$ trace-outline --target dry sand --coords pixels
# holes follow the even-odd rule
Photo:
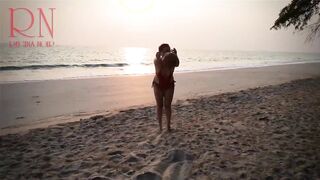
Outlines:
[[[128,107],[149,106],[155,104],[151,83],[153,76],[149,75],[143,76],[130,76],[83,79],[61,80],[54,80],[34,82],[0,84],[1,97],[0,104],[0,135],[9,133],[20,132],[27,129],[38,127],[42,127],[63,122],[77,121],[81,118],[85,118],[94,114],[109,114]],[[187,73],[178,73],[174,75],[177,82],[174,98],[174,102],[185,99],[197,97],[201,95],[211,95],[242,90],[262,86],[278,84],[298,79],[320,76],[320,63],[310,63],[306,64],[287,65],[253,68],[240,69]]]
[[[165,132],[159,134],[154,106],[128,109],[112,115],[96,116],[76,122],[56,125],[48,128],[34,129],[23,135],[13,134],[0,137],[0,179],[131,179],[231,179],[320,179],[320,77],[313,79],[300,80],[280,85],[276,85],[211,96],[206,96],[176,102],[173,106],[173,132],[169,133]]]

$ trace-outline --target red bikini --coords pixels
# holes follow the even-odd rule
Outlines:
[[[174,82],[173,78],[173,74],[171,74],[167,77],[166,77],[162,75],[161,74],[161,68],[160,71],[157,73],[156,74],[158,78],[159,82],[160,83],[158,83],[154,81],[153,81],[152,85],[155,86],[157,86],[161,90],[163,91],[168,89],[172,87],[174,87],[175,80]]]

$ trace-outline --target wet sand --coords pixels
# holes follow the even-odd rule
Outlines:
[[[129,108],[155,105],[153,91],[151,87],[152,75],[145,75],[143,76],[126,76],[85,79],[57,80],[18,83],[0,84],[1,95],[0,112],[0,135],[24,131],[28,129],[47,126],[63,122],[77,121],[81,118],[86,118],[98,114],[111,114]],[[213,95],[228,92],[233,92],[250,88],[258,87],[283,83],[293,80],[298,79],[308,78],[320,75],[320,63],[287,65],[253,68],[212,71],[203,72],[181,73],[175,74],[176,86],[174,98],[173,102],[198,97],[202,95]]]
[[[0,179],[139,179],[244,179],[320,179],[320,77],[309,79],[299,80],[279,85],[273,85],[217,95],[206,95],[184,100],[177,100],[173,106],[173,132],[158,132],[158,125],[155,119],[155,106],[150,106],[127,109],[114,114],[99,115],[73,122],[51,126],[47,128],[34,129],[23,135],[15,134],[0,136]]]

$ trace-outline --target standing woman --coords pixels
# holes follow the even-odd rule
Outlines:
[[[169,44],[161,44],[158,49],[159,50],[156,54],[156,57],[154,61],[155,69],[155,76],[152,84],[157,105],[157,118],[159,123],[160,133],[162,130],[162,117],[163,107],[164,105],[167,122],[167,130],[169,131],[171,130],[170,126],[171,120],[171,105],[174,93],[175,82],[173,76],[174,69],[179,66],[179,60],[177,55],[177,51],[175,49],[171,50]]]

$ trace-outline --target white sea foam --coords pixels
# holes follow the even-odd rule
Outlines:
[[[84,78],[108,76],[154,74],[153,60],[157,49],[139,48],[123,48],[115,50],[111,50],[106,48],[78,47],[71,47],[59,46],[51,48],[9,48],[1,44],[0,55],[0,82],[3,83],[15,81],[28,81],[39,80]],[[242,68],[268,66],[287,64],[307,63],[314,62],[320,62],[320,54],[314,53],[269,52],[221,51],[195,50],[178,50],[180,65],[176,70],[178,72],[185,72]]]

